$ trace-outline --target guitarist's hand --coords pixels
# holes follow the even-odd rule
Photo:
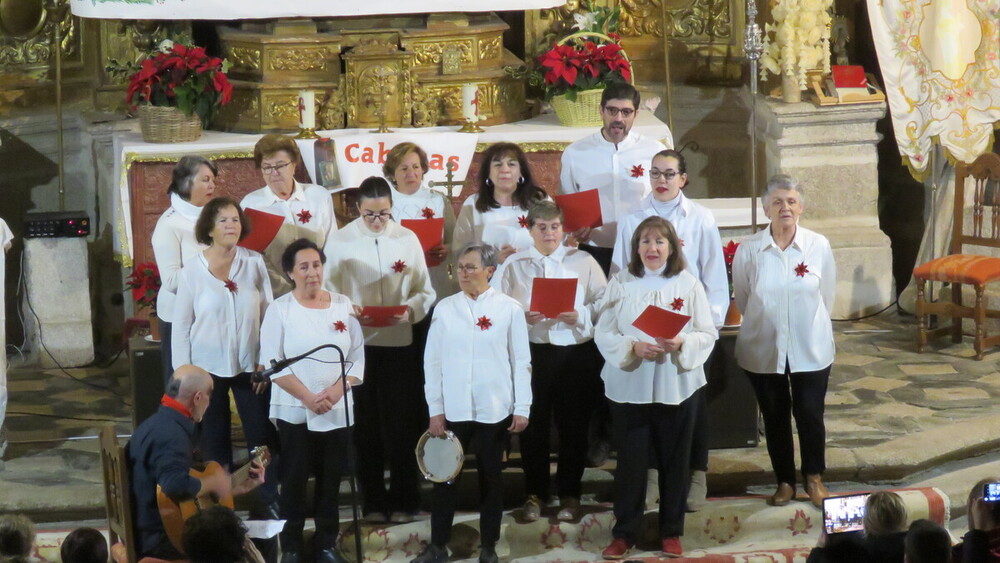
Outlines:
[[[265,468],[256,461],[251,463],[251,467],[248,473],[248,477],[244,482],[239,484],[232,488],[232,492],[234,496],[244,494],[250,491],[264,483],[265,473]]]
[[[228,497],[231,492],[232,484],[229,475],[227,475],[223,469],[219,471],[211,473],[201,478],[202,484],[201,490],[199,491],[198,496],[211,495],[216,499]]]

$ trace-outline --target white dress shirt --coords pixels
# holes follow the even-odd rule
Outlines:
[[[412,310],[410,321],[387,327],[362,327],[367,345],[400,347],[412,344],[412,323],[417,323],[425,317],[435,300],[435,292],[430,282],[423,251],[416,234],[392,221],[387,221],[383,230],[376,234],[364,224],[365,219],[359,217],[331,236],[327,257],[326,274],[328,283],[333,290],[344,295],[357,306],[409,306]]]
[[[202,209],[181,198],[177,193],[170,193],[171,206],[159,218],[152,234],[151,240],[154,257],[161,279],[161,287],[157,296],[156,307],[157,317],[168,323],[173,321],[173,310],[181,268],[208,247],[196,241],[194,230],[196,222]]]
[[[474,301],[462,292],[440,300],[433,315],[424,358],[425,380],[425,394],[430,416],[444,414],[446,419],[453,422],[468,421],[487,423],[500,422],[511,414],[528,417],[532,398],[530,355],[526,323],[523,311],[516,301],[490,287]]]
[[[632,132],[619,144],[610,143],[599,131],[569,145],[562,154],[559,194],[568,194],[594,189],[599,191],[603,225],[591,231],[590,244],[606,248],[614,247],[618,221],[638,208],[644,196],[651,192],[648,176],[648,172],[653,156],[658,152],[667,148],[660,142]]]
[[[702,282],[711,306],[713,319],[717,328],[723,325],[730,301],[729,285],[719,230],[711,210],[687,198],[680,192],[677,197],[669,202],[657,202],[651,194],[644,200],[641,208],[625,217],[620,223],[612,260],[612,272],[627,269],[631,248],[631,239],[638,225],[646,218],[658,215],[669,221],[674,227],[680,240],[688,271]]]
[[[534,244],[527,227],[527,217],[528,211],[517,205],[494,208],[484,213],[477,210],[475,204],[478,199],[478,194],[472,194],[464,202],[458,217],[453,238],[456,253],[465,245],[476,240],[496,247],[498,250],[505,245],[513,246],[518,252],[529,248]]]
[[[250,208],[283,217],[285,221],[274,239],[263,252],[275,296],[282,296],[293,288],[281,269],[281,256],[288,245],[299,238],[307,238],[314,242],[329,255],[331,235],[338,229],[331,195],[327,189],[313,184],[301,184],[295,180],[292,193],[287,200],[280,200],[267,185],[248,194],[239,202],[243,209]]]
[[[430,218],[444,218],[443,244],[448,245],[451,253],[455,252],[456,248],[451,248],[456,222],[454,208],[445,195],[423,186],[413,194],[404,194],[393,188],[392,193],[392,212],[394,220],[398,222],[407,219],[420,220]],[[438,300],[458,292],[457,273],[449,277],[448,273],[451,260],[450,255],[439,265],[428,268],[430,279]]]
[[[768,227],[742,241],[735,256],[733,267],[734,296],[736,304],[744,314],[736,344],[736,356],[739,366],[752,373],[785,373],[786,362],[793,373],[815,371],[828,367],[833,363],[835,350],[830,313],[834,302],[836,283],[836,268],[830,244],[824,236],[798,225],[792,243],[783,251],[775,244]]]
[[[236,284],[235,290],[227,289],[225,280],[218,279],[209,270],[208,262],[203,253],[196,256],[181,271],[172,327],[172,359],[174,369],[186,364],[194,364],[216,376],[229,377],[255,370],[258,362],[260,324],[265,311],[273,298],[265,264],[261,254],[238,246],[228,278]]]
[[[705,292],[700,282],[685,270],[669,278],[661,277],[662,268],[657,272],[646,271],[643,277],[637,278],[627,271],[620,272],[609,282],[595,336],[595,342],[606,361],[602,373],[606,396],[617,403],[647,404],[652,403],[676,405],[687,399],[706,383],[703,365],[708,358],[718,337]],[[649,305],[690,316],[690,320],[681,331],[684,341],[680,350],[665,354],[661,360],[644,360],[635,355],[633,347],[637,341],[655,343],[655,339],[631,325]]]
[[[261,327],[261,363],[268,366],[272,360],[282,360],[302,354],[320,345],[333,344],[340,347],[347,362],[347,375],[363,381],[364,371],[364,338],[360,324],[354,316],[353,305],[346,296],[330,293],[330,305],[323,309],[308,308],[300,304],[291,292],[274,301],[268,308]],[[309,430],[322,432],[346,427],[346,408],[353,408],[353,395],[349,388],[346,398],[337,402],[330,411],[321,415],[312,412],[300,401],[279,386],[275,384],[271,390],[270,420],[280,420],[295,424],[306,424]],[[272,376],[273,381],[294,374],[312,393],[319,393],[334,384],[341,375],[340,356],[335,349],[323,349]]]
[[[597,261],[586,252],[560,245],[553,253],[545,257],[534,246],[527,250],[516,253],[509,258],[501,275],[500,288],[502,292],[518,301],[524,311],[530,311],[534,278],[548,278],[577,279],[577,286],[574,310],[579,314],[577,324],[571,325],[547,318],[529,327],[529,340],[533,343],[546,343],[558,345],[580,344],[592,339],[601,299],[607,286],[607,280]]]

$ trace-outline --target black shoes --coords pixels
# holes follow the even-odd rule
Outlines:
[[[447,547],[440,547],[430,544],[415,558],[409,563],[446,563],[449,558]]]
[[[480,552],[479,559],[479,563],[499,563],[499,559],[494,547],[490,547],[482,546]]]

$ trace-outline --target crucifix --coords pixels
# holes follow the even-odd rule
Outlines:
[[[446,162],[446,181],[431,181],[427,184],[432,188],[437,187],[444,187],[446,191],[446,195],[451,203],[456,196],[452,193],[454,187],[459,187],[461,194],[461,188],[464,184],[464,179],[461,181],[455,181],[454,177],[454,173],[457,168],[456,164],[450,161]]]

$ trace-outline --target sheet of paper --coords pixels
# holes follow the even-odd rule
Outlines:
[[[433,267],[440,264],[441,260],[431,256],[426,252],[435,247],[440,246],[443,242],[444,218],[432,218],[430,219],[404,219],[400,221],[401,226],[414,232],[417,236],[424,252],[428,267]]]
[[[570,233],[585,227],[595,228],[603,225],[603,221],[598,190],[592,189],[574,193],[553,196],[555,201],[562,211],[564,216],[563,228],[565,232]]]
[[[560,313],[573,311],[576,297],[577,284],[578,280],[574,278],[565,279],[559,278],[534,278],[532,286],[532,295],[529,310],[543,313],[548,318],[556,318]]]
[[[632,324],[641,331],[654,338],[663,338],[668,339],[673,338],[680,332],[690,319],[691,317],[672,312],[652,305],[649,305]]]
[[[248,208],[243,211],[252,228],[250,234],[242,241],[237,245],[262,253],[274,239],[281,227],[284,221],[282,216],[264,212],[252,208]]]
[[[246,527],[250,538],[261,539],[268,539],[274,537],[283,530],[286,520],[245,520],[243,523]]]
[[[394,316],[406,313],[409,308],[405,305],[399,306],[363,306],[361,316],[373,318],[366,325],[372,327],[382,327],[389,326],[388,320]]]

